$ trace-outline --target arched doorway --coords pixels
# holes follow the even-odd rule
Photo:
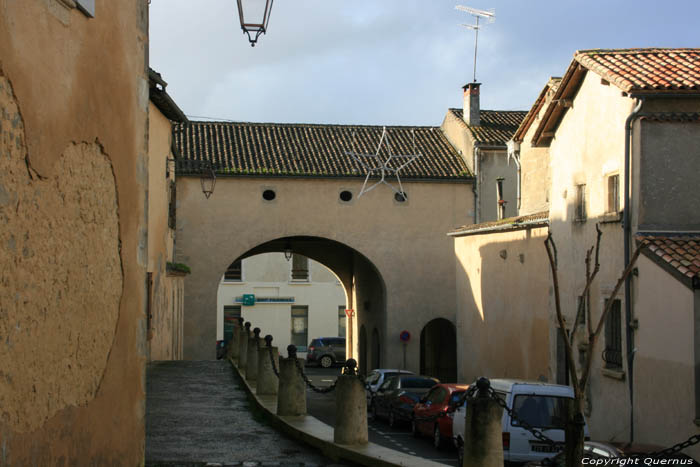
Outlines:
[[[359,368],[360,374],[367,374],[367,335],[364,323],[360,328],[359,337]]]
[[[456,330],[454,324],[448,320],[443,318],[438,318],[431,321],[423,328],[420,338],[420,373],[438,378],[442,382],[457,382],[457,362],[456,339]]]
[[[377,328],[374,328],[372,335],[372,369],[381,368],[380,337]]]

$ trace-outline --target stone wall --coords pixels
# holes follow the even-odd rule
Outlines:
[[[144,456],[144,402],[146,225],[145,216],[148,87],[146,78],[147,2],[141,1],[98,2],[95,18],[90,18],[66,2],[55,0],[29,0],[21,2],[0,0],[0,225],[0,373],[0,465],[140,465]]]

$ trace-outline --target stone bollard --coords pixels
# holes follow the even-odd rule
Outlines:
[[[271,345],[273,339],[271,335],[265,335],[266,347],[260,347],[258,353],[258,367],[256,391],[256,395],[276,395],[278,392],[278,385],[279,381],[273,369],[273,360],[276,369],[279,365],[278,348]],[[272,359],[270,356],[272,353]]]
[[[464,452],[463,466],[502,467],[504,463],[502,435],[502,418],[503,410],[494,399],[489,396],[490,381],[482,376],[476,383],[478,390],[476,397],[467,398],[466,405]]]
[[[336,424],[334,430],[334,443],[351,445],[360,444],[366,444],[368,440],[367,405],[365,386],[356,373],[357,363],[353,358],[346,361],[344,373],[338,377],[336,388]]]
[[[282,416],[293,416],[306,415],[306,390],[305,383],[297,367],[296,346],[290,345],[286,348],[290,357],[280,359],[279,378],[279,389],[277,411],[277,415]]]
[[[254,336],[249,338],[248,345],[246,371],[246,380],[250,382],[254,382],[257,380],[258,366],[258,352],[261,329],[257,327],[253,330]]]
[[[238,368],[241,375],[245,376],[246,371],[247,359],[248,342],[250,335],[251,322],[246,322],[244,327],[241,331],[239,338],[239,355]]]
[[[240,350],[240,339],[241,329],[243,325],[243,319],[239,317],[235,319],[237,322],[234,326],[232,332],[232,337],[229,343],[228,352],[227,357],[233,360],[234,364],[238,364],[238,358]]]

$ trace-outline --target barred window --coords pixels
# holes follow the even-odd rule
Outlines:
[[[576,186],[576,196],[575,217],[575,221],[579,222],[583,222],[587,219],[586,198],[586,184],[580,184]]]
[[[613,303],[611,308],[606,318],[605,327],[605,349],[603,353],[603,357],[606,368],[617,369],[622,369],[622,342],[621,309],[621,301],[617,298]],[[606,308],[608,301],[606,300]]]
[[[242,281],[242,260],[237,260],[230,264],[226,271],[224,275],[224,281],[238,281],[238,282]]]

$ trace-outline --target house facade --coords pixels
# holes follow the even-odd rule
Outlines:
[[[146,322],[149,360],[176,360],[182,358],[183,320],[184,308],[184,277],[187,273],[185,268],[178,268],[173,260],[176,218],[176,192],[174,158],[172,140],[172,122],[184,123],[188,119],[166,91],[167,84],[159,74],[149,68],[149,89],[150,101],[149,105],[148,178],[148,253]]]
[[[521,225],[532,216],[547,218],[548,227],[538,232],[534,229],[513,247],[525,250],[531,244],[538,262],[526,269],[525,275],[533,286],[520,297],[522,308],[507,311],[547,317],[547,381],[568,383],[561,332],[557,329],[549,268],[542,243],[549,231],[556,244],[561,304],[569,331],[577,320],[579,330],[573,343],[577,359],[581,361],[589,351],[594,353],[592,373],[587,393],[586,412],[592,437],[600,439],[670,444],[685,440],[696,431],[698,337],[696,323],[694,236],[698,233],[697,199],[690,191],[698,183],[700,83],[698,49],[629,49],[578,51],[562,78],[551,78],[516,133],[510,149],[521,167],[522,201],[520,214],[504,224]],[[649,259],[659,257],[647,246],[627,284],[614,298],[612,292],[637,243],[654,240],[673,250],[666,271]],[[586,251],[596,243],[596,228],[601,229],[600,270],[587,297],[581,296],[586,280]],[[596,349],[588,349],[581,330],[596,324],[608,300],[614,300]],[[461,263],[477,247],[455,234],[457,254]],[[502,243],[506,233],[490,233],[480,243]],[[542,347],[537,345],[524,360],[542,362]],[[465,295],[469,300],[484,292],[484,285],[470,280],[470,287],[479,291]],[[664,375],[664,402],[660,401],[656,375]],[[507,282],[509,270],[493,275],[488,282]],[[674,275],[691,274],[673,286]],[[523,369],[514,376],[535,377]],[[476,231],[489,226],[470,226],[467,230]],[[586,312],[576,315],[581,302]],[[486,262],[471,269],[487,268]],[[488,369],[501,370],[496,364]]]
[[[361,369],[383,366],[402,367],[405,351],[407,368],[417,372],[423,367],[456,377],[455,339],[432,339],[445,326],[453,331],[456,314],[453,246],[444,233],[460,223],[473,211],[472,176],[463,160],[438,127],[400,127],[212,122],[192,122],[174,127],[174,137],[182,158],[178,163],[177,193],[178,203],[176,261],[187,263],[193,271],[186,279],[184,358],[213,358],[217,336],[218,293],[224,274],[231,263],[263,253],[290,251],[322,264],[331,270],[342,284],[347,308],[354,311],[347,324],[348,354],[359,360]],[[419,158],[399,171],[405,198],[381,182],[369,191],[362,192],[380,181],[379,169],[367,180],[365,167],[347,153],[375,154],[383,134],[390,139],[393,155],[421,154]],[[207,199],[201,188],[201,160],[216,168],[215,192]],[[427,343],[442,348],[449,343],[451,368],[442,368],[434,363],[442,353],[425,348]],[[398,335],[407,330],[413,337],[404,347]],[[385,171],[385,180],[398,190],[398,180]],[[378,162],[370,156],[358,156],[369,165]],[[380,155],[389,158],[387,146],[380,146]],[[389,166],[396,168],[402,163],[393,158]],[[281,336],[273,336],[277,342],[290,332],[286,328]],[[261,327],[263,336],[270,331]]]
[[[265,253],[240,260],[232,263],[222,277],[217,296],[217,340],[228,340],[231,336],[231,326],[235,317],[239,316],[264,330],[266,334],[274,335],[274,345],[283,350],[290,344],[294,344],[300,357],[305,357],[309,342],[316,337],[347,337],[346,297],[344,289],[338,278],[323,265],[304,256],[291,254],[288,260],[283,253]]]
[[[19,2],[1,0],[0,5],[0,183],[0,285],[0,463],[7,465],[53,465],[60,464],[141,465],[144,453],[144,418],[146,343],[146,315],[148,144],[148,2],[97,2],[78,0],[31,0]]]

